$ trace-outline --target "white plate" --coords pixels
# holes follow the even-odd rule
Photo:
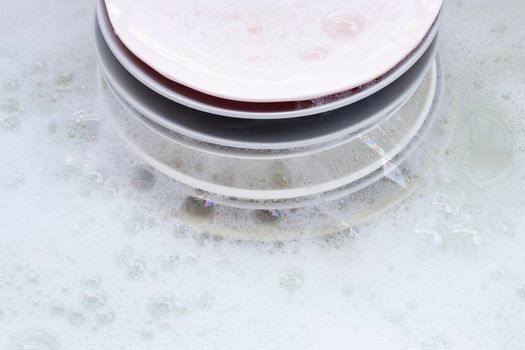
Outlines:
[[[98,0],[97,17],[100,28],[105,40],[112,52],[122,65],[136,78],[145,85],[161,95],[191,108],[218,115],[248,119],[281,119],[306,116],[321,113],[346,106],[364,98],[378,91],[391,83],[409,69],[426,51],[437,34],[439,26],[437,21],[417,48],[394,69],[372,83],[356,89],[312,100],[269,103],[253,103],[228,100],[205,94],[169,80],[142,62],[128,50],[115,34],[107,13],[104,0]]]
[[[97,26],[97,49],[101,69],[114,90],[120,97],[141,114],[158,124],[187,137],[204,142],[227,147],[255,149],[262,150],[306,147],[327,143],[363,129],[386,117],[412,95],[432,61],[436,47],[435,42],[414,66],[397,80],[382,90],[365,99],[333,112],[300,118],[273,120],[249,120],[221,117],[188,108],[161,96],[143,85],[121,66],[109,49]]]
[[[241,160],[222,157],[201,152],[161,137],[127,112],[107,91],[105,95],[113,115],[125,137],[135,152],[151,165],[169,176],[187,185],[216,195],[241,199],[267,201],[290,200],[317,195],[339,189],[366,177],[383,166],[383,159],[393,159],[404,150],[421,128],[431,109],[437,85],[437,70],[435,64],[416,93],[406,105],[394,116],[385,121],[364,136],[373,139],[382,150],[384,158],[363,143],[362,139],[358,138],[330,150],[325,150],[315,154],[278,161],[262,159],[258,160]]]
[[[419,45],[432,26],[440,11],[442,0],[333,0],[319,1],[297,0],[272,0],[258,1],[224,0],[218,2],[210,0],[183,1],[179,0],[105,0],[109,16],[116,33],[130,51],[148,65],[169,79],[210,95],[238,101],[265,102],[299,101],[330,95],[363,85],[381,76],[396,66]]]

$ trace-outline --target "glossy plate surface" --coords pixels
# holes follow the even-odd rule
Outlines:
[[[329,142],[372,125],[393,112],[414,93],[432,62],[436,48],[435,41],[415,65],[401,77],[384,89],[365,99],[338,110],[308,117],[273,120],[255,120],[221,117],[191,109],[163,97],[144,86],[122,67],[110,51],[97,26],[97,50],[99,57],[100,67],[115,93],[138,112],[158,124],[182,135],[196,140],[221,146],[262,150],[275,149],[285,149],[310,146]]]
[[[108,15],[104,0],[98,0],[97,17],[100,28],[105,40],[113,54],[127,71],[146,86],[163,96],[169,99],[194,109],[222,116],[249,119],[282,119],[312,115],[321,113],[343,107],[367,97],[385,87],[405,73],[426,51],[437,34],[439,27],[438,19],[422,42],[399,65],[371,83],[360,87],[325,97],[301,101],[258,103],[228,100],[205,94],[170,80],[158,73],[135,56],[119,39],[115,34]]]
[[[419,45],[435,22],[443,0],[413,0],[399,1],[377,0],[330,0],[324,1],[290,0],[247,1],[225,0],[218,3],[211,0],[184,1],[180,0],[105,0],[111,22],[115,32],[130,51],[153,69],[171,80],[207,94],[236,101],[265,102],[299,101],[321,97],[352,89],[372,81],[395,67]]]

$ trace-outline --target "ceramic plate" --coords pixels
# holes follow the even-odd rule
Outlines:
[[[105,95],[113,116],[123,134],[135,151],[151,165],[175,179],[192,187],[229,198],[233,197],[246,200],[260,200],[264,201],[291,200],[334,191],[366,177],[383,166],[385,159],[394,159],[406,148],[425,122],[433,104],[437,83],[437,69],[435,64],[412,98],[398,113],[366,133],[336,148],[309,155],[303,155],[281,161],[263,159],[257,160],[239,160],[207,154],[162,137],[132,116],[106,91]],[[370,139],[373,144],[370,148]]]
[[[299,101],[325,96],[352,89],[372,81],[395,67],[419,45],[437,18],[443,0],[412,0],[400,1],[378,0],[332,0],[320,1],[298,0],[277,0],[257,1],[225,0],[218,2],[207,0],[184,1],[180,0],[105,0],[111,22],[115,32],[130,51],[148,65],[167,78],[207,94],[236,101],[261,102]]]
[[[103,36],[112,52],[122,65],[136,78],[151,89],[165,97],[194,109],[217,115],[248,119],[281,119],[306,116],[321,113],[348,105],[364,98],[376,92],[391,83],[409,69],[422,55],[432,42],[438,31],[438,20],[417,48],[397,66],[378,79],[363,86],[331,96],[327,96],[311,100],[267,103],[253,103],[228,100],[205,94],[172,81],[166,78],[142,62],[128,50],[115,34],[111,25],[104,2],[104,0],[98,0],[97,17]]]
[[[386,116],[410,97],[421,81],[434,56],[436,44],[432,45],[423,56],[408,72],[384,89],[365,99],[338,110],[308,117],[276,120],[250,120],[221,117],[194,110],[162,97],[144,86],[122,67],[107,46],[99,30],[97,28],[97,49],[101,68],[112,87],[119,96],[142,115],[163,126],[182,135],[204,142],[227,147],[255,149],[286,149],[298,147],[307,147],[331,141],[360,130],[375,123]]]

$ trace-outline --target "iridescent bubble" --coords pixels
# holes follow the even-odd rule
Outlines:
[[[345,222],[342,223],[345,230],[344,231],[349,237],[354,239],[359,237],[359,231],[353,226],[352,225]]]
[[[201,199],[193,197],[188,197],[184,204],[184,211],[189,214],[193,216],[204,218],[208,217],[212,217],[214,213],[214,206],[212,201],[208,199]]]
[[[333,11],[326,16],[323,23],[323,32],[332,39],[340,41],[349,41],[359,34],[364,29],[364,21],[357,11],[349,8],[340,8]]]
[[[277,210],[257,210],[253,213],[257,221],[262,224],[273,224],[278,223],[281,219],[281,212]]]

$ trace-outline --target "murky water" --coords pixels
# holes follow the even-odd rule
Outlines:
[[[287,212],[269,211],[225,213],[206,199],[187,199],[188,194],[166,177],[143,165],[116,135],[107,117],[96,107],[96,70],[92,39],[92,1],[6,1],[0,14],[0,301],[0,348],[42,350],[73,349],[161,349],[171,347],[187,349],[521,349],[525,335],[525,257],[523,253],[525,193],[521,185],[525,179],[525,72],[525,27],[519,14],[525,13],[523,1],[447,1],[441,38],[441,51],[446,67],[447,93],[441,120],[432,131],[437,143],[421,156],[427,170],[417,189],[401,204],[369,222],[356,226],[335,215],[332,219],[344,234],[309,241],[260,243],[233,241],[191,231],[180,222],[186,210],[203,223],[218,219],[233,225],[248,216],[263,233],[290,220]],[[307,232],[320,222],[302,212],[300,227]],[[305,59],[322,59],[323,50],[314,46],[305,53]],[[357,195],[355,201],[374,206],[373,197]],[[337,210],[354,209],[347,201],[334,203]],[[348,29],[334,29],[337,35],[350,35],[355,25]],[[320,217],[336,212],[321,207]],[[278,176],[271,180],[278,184],[287,180]]]

